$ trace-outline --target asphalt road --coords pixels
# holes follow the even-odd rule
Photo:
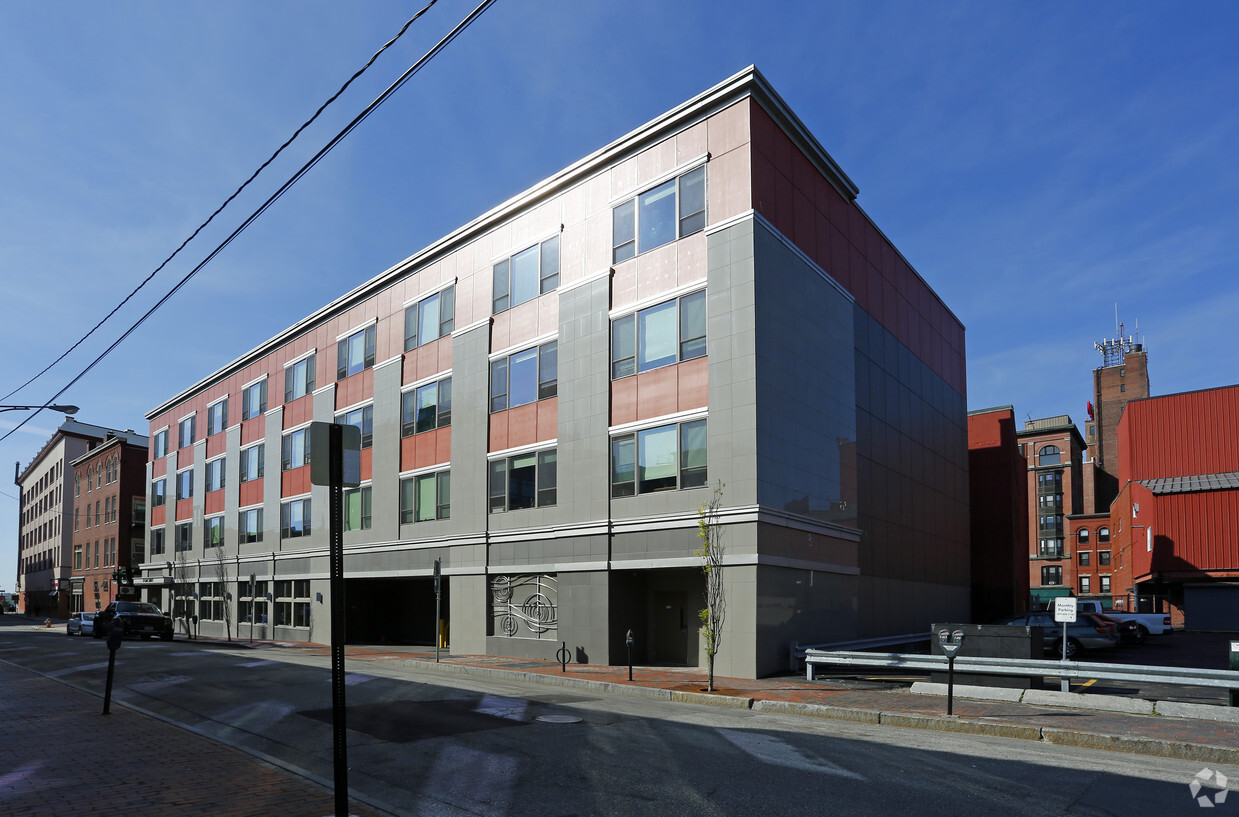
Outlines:
[[[347,675],[350,789],[407,815],[780,815],[813,810],[855,815],[1064,814],[1199,814],[1188,788],[1200,764],[1019,741],[894,728],[569,691],[528,683],[445,677],[394,661],[355,661]],[[171,643],[127,641],[117,654],[115,699],[321,778],[332,779],[329,661],[288,651],[221,648],[179,640]],[[102,642],[54,633],[0,630],[0,658],[84,689],[102,691],[108,651]],[[160,747],[134,747],[157,760]],[[1239,768],[1222,771],[1239,781]]]

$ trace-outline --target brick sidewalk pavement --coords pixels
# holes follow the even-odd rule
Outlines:
[[[0,757],[0,813],[8,817],[46,817],[50,814],[97,815],[144,817],[266,817],[325,817],[334,813],[333,792],[317,783],[218,742],[112,702],[109,715],[102,716],[102,699],[0,660],[0,718],[4,734]],[[378,817],[384,813],[351,802],[351,812],[359,817]]]

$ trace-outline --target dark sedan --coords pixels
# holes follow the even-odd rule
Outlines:
[[[157,605],[148,602],[114,601],[96,615],[93,632],[95,638],[107,637],[115,626],[121,626],[126,636],[139,636],[144,640],[158,635],[162,640],[169,641],[173,639],[173,624],[171,619],[164,615]]]

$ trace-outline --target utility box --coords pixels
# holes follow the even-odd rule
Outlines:
[[[1034,659],[1043,659],[1043,633],[1040,627],[934,623],[931,628],[931,655],[945,655],[937,634],[942,630],[963,633],[962,646],[956,657],[972,657]],[[992,675],[971,673],[957,668],[955,675],[955,684],[1024,689],[1040,687],[1040,678],[1036,676]],[[930,680],[937,683],[947,683],[946,672],[933,672]]]

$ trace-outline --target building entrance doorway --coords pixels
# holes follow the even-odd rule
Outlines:
[[[441,624],[435,620],[435,595],[433,578],[429,577],[382,579],[346,579],[346,615],[345,640],[347,644],[364,644],[421,645],[433,647]],[[440,612],[443,618],[442,627],[446,634],[450,593],[450,577],[442,577]]]

